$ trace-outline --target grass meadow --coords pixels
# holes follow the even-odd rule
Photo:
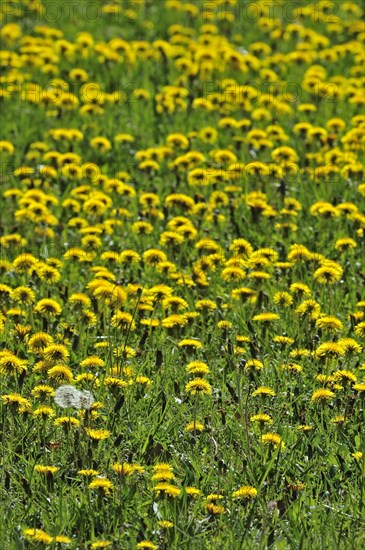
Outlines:
[[[364,549],[365,462],[364,401],[365,379],[365,214],[364,7],[361,1],[187,0],[5,0],[0,5],[1,200],[0,243],[0,409],[1,445],[0,550],[70,549],[237,550]]]

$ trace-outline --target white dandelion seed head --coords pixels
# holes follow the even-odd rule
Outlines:
[[[80,392],[80,407],[78,408],[89,410],[92,406],[95,400],[91,392],[84,390],[86,391]]]
[[[80,392],[74,387],[70,385],[64,385],[59,387],[56,391],[54,399],[57,405],[63,408],[72,407],[79,408],[80,398]]]
[[[63,408],[73,407],[77,409],[85,409],[87,410],[91,408],[94,402],[94,398],[90,391],[83,391],[77,390],[74,386],[68,385],[64,385],[59,387],[56,391],[54,399],[57,405]]]

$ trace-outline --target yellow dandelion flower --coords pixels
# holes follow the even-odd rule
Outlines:
[[[23,412],[31,412],[31,404],[27,399],[16,393],[11,394],[5,394],[1,395],[1,398],[5,404],[12,408],[15,411],[20,413]]]
[[[338,370],[333,373],[334,380],[339,381],[343,383],[353,383],[357,381],[357,376],[352,372],[348,370]]]
[[[209,502],[209,503],[205,505],[206,510],[211,514],[214,515],[221,515],[226,513],[226,511],[224,507],[220,505],[218,505],[212,502]]]
[[[87,486],[91,489],[102,491],[107,495],[109,495],[113,489],[114,488],[113,484],[109,479],[100,477],[97,477]]]
[[[175,498],[180,495],[181,491],[181,489],[169,483],[163,482],[161,482],[154,486],[153,490],[157,492],[157,494],[163,493],[174,498]]]
[[[47,377],[54,380],[58,383],[65,382],[71,382],[73,379],[73,374],[70,368],[64,365],[56,365],[48,370],[47,371]]]
[[[335,249],[340,251],[341,253],[345,251],[353,249],[357,247],[357,243],[354,239],[347,237],[349,238],[343,238],[336,240],[335,245]]]
[[[208,365],[205,362],[201,361],[192,361],[187,365],[186,370],[189,374],[192,374],[203,375],[210,373]]]
[[[257,414],[250,417],[250,421],[259,423],[261,425],[268,424],[272,424],[273,422],[272,418],[270,415],[263,413],[259,413],[261,414]]]
[[[124,331],[134,331],[136,328],[136,324],[131,314],[127,312],[117,311],[112,317],[112,325],[117,328]]]
[[[275,391],[271,388],[266,386],[260,386],[260,387],[253,391],[252,396],[255,397],[259,396],[264,397],[275,397],[276,395]]]
[[[334,425],[335,424],[339,426],[342,426],[346,420],[344,415],[336,415],[335,417],[331,419],[331,421]]]
[[[316,390],[312,395],[311,401],[315,402],[320,402],[332,399],[335,397],[335,393],[330,390],[323,388]]]
[[[264,365],[260,360],[256,359],[249,359],[245,364],[244,366],[245,370],[253,369],[254,370],[258,370],[258,371],[264,368]]]
[[[261,436],[261,441],[263,444],[273,446],[271,447],[276,448],[280,445],[282,449],[283,447],[284,449],[285,445],[280,435],[274,432],[270,432],[266,433]]]
[[[185,339],[181,340],[178,344],[178,347],[182,348],[186,348],[189,350],[201,349],[202,348],[202,344],[199,340],[191,338],[187,338],[189,339]]]
[[[263,313],[259,314],[253,316],[252,320],[264,323],[269,323],[275,321],[277,321],[280,317],[280,315],[275,313],[265,312],[267,313]]]
[[[12,376],[16,376],[23,373],[27,371],[27,361],[19,358],[11,352],[5,352],[0,354],[0,374]]]
[[[185,427],[185,431],[190,432],[201,432],[205,430],[204,424],[198,421],[192,421]]]
[[[47,317],[50,316],[58,316],[62,313],[62,308],[59,303],[52,299],[46,299],[46,298],[38,301],[34,308],[35,312]]]
[[[284,291],[280,291],[280,292],[275,293],[273,298],[273,302],[279,306],[288,307],[293,303],[293,298],[288,292]]]
[[[191,393],[193,395],[201,394],[206,395],[211,395],[212,391],[212,390],[211,386],[208,381],[203,378],[196,378],[185,385],[185,390],[187,393]]]
[[[302,424],[297,427],[298,431],[307,432],[312,430],[313,428],[312,426],[304,424]]]
[[[101,429],[96,430],[91,428],[85,428],[85,432],[92,440],[97,441],[101,441],[106,439],[110,437],[111,433],[109,430],[105,430]]]
[[[157,472],[152,475],[151,480],[156,481],[171,481],[175,479],[175,476],[173,472],[168,470],[158,470]]]
[[[328,332],[339,332],[343,330],[343,324],[337,317],[328,315],[329,316],[324,316],[317,319],[316,322],[316,326],[319,328]]]
[[[160,520],[159,522],[158,520],[158,524],[161,528],[165,529],[169,529],[173,527],[174,525],[175,524],[171,521],[165,520]]]
[[[42,353],[46,361],[59,362],[66,362],[69,357],[69,352],[66,346],[59,344],[51,344],[43,348]]]
[[[242,486],[237,490],[232,493],[233,498],[249,499],[253,499],[257,497],[258,492],[256,491],[258,490],[251,486]]]
[[[39,473],[43,474],[46,476],[51,476],[58,471],[59,471],[59,467],[52,466],[36,465],[35,464],[34,469],[35,471]]]
[[[188,486],[184,488],[187,495],[193,498],[196,498],[200,496],[201,495],[201,491],[195,487],[189,486]]]
[[[114,472],[119,476],[128,477],[135,473],[142,473],[144,472],[144,468],[136,464],[124,463],[114,463],[111,467]]]
[[[99,474],[99,472],[93,469],[82,469],[77,471],[78,474],[83,476],[85,477],[89,477],[98,476]]]
[[[28,540],[46,544],[51,544],[54,539],[53,538],[53,537],[44,531],[40,529],[31,528],[29,529],[24,529],[23,532],[23,536]]]
[[[365,322],[361,322],[355,326],[354,331],[356,335],[360,337],[365,338]]]
[[[156,544],[151,541],[147,540],[144,540],[137,543],[136,548],[152,550],[158,550],[158,546]]]
[[[51,407],[47,406],[43,406],[39,407],[33,411],[33,415],[37,417],[38,416],[44,419],[55,416],[56,414],[54,410]]]
[[[57,426],[61,426],[69,428],[73,427],[75,428],[79,426],[81,421],[74,417],[67,416],[65,417],[60,417],[56,419],[55,418],[54,425]]]
[[[338,342],[324,342],[318,346],[318,347],[315,351],[315,356],[319,359],[329,359],[341,357],[345,352],[344,347]]]
[[[23,304],[29,304],[34,302],[36,294],[35,293],[31,288],[24,286],[19,286],[12,291],[11,294],[12,299],[18,303]]]
[[[317,269],[313,274],[313,279],[317,282],[321,284],[333,284],[340,281],[342,274],[342,270],[335,267],[329,266],[324,266]]]

